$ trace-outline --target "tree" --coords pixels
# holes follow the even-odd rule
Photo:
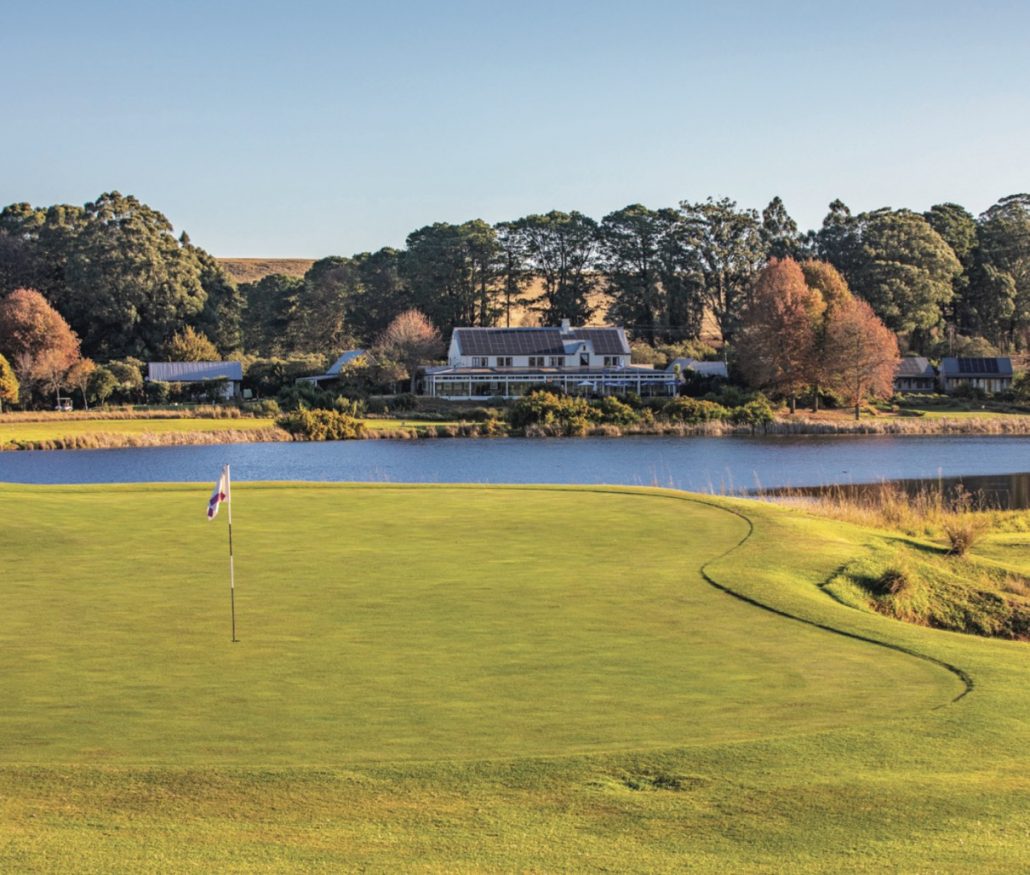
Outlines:
[[[813,413],[819,410],[820,388],[832,382],[832,375],[828,373],[826,365],[827,357],[827,326],[837,307],[852,300],[853,296],[845,280],[838,270],[828,262],[812,259],[808,259],[800,264],[806,284],[813,292],[820,294],[825,306],[822,316],[817,320],[815,328],[815,346],[811,370],[812,402]]]
[[[89,358],[80,358],[68,371],[66,377],[66,385],[79,389],[85,410],[89,408],[88,391],[90,383],[98,366]]]
[[[860,417],[861,407],[869,397],[889,397],[893,391],[893,382],[900,359],[896,337],[876,315],[869,303],[853,297],[831,310],[826,329],[826,366],[833,388],[842,394],[854,408],[856,420]]]
[[[80,226],[69,244],[62,282],[45,291],[48,298],[82,337],[85,351],[92,356],[107,358],[130,354],[153,355],[171,334],[200,315],[208,298],[201,280],[202,268],[192,247],[178,241],[167,218],[134,198],[112,191],[85,205]]]
[[[118,387],[118,381],[114,373],[109,368],[102,366],[97,366],[90,376],[87,386],[88,395],[103,406]]]
[[[266,356],[280,356],[292,350],[291,338],[297,333],[290,329],[299,312],[299,302],[303,285],[303,279],[280,274],[271,274],[254,283],[243,284],[240,289],[245,301],[243,321],[243,344],[248,353]]]
[[[622,323],[630,325],[635,336],[641,337],[654,344],[661,328],[668,325],[668,314],[659,273],[659,247],[664,228],[657,214],[638,203],[606,215],[600,225],[601,256],[600,263],[604,270],[609,293],[612,299],[611,314]]]
[[[64,386],[68,372],[80,357],[79,339],[60,315],[38,291],[27,289],[17,289],[0,302],[0,354],[5,355],[14,368],[21,385],[57,392]]]
[[[400,363],[406,368],[410,381],[410,391],[415,392],[418,367],[439,355],[443,350],[443,342],[439,332],[425,315],[418,310],[412,309],[399,314],[390,324],[382,336],[378,345],[385,357]]]
[[[205,297],[203,308],[196,318],[196,328],[210,338],[220,353],[219,357],[240,352],[243,347],[243,331],[242,324],[245,299],[236,283],[217,260],[203,250],[191,244],[185,232],[180,237],[180,245],[195,258],[200,268],[200,281]]]
[[[845,203],[838,198],[829,204],[829,211],[823,221],[821,228],[814,236],[814,245],[819,258],[830,263],[840,271],[846,278],[850,278],[850,274],[859,245],[857,224],[855,218]]]
[[[761,235],[766,251],[767,257],[780,259],[789,258],[798,258],[803,248],[797,225],[787,211],[780,197],[775,196],[762,213]]]
[[[19,400],[19,383],[13,369],[7,359],[2,355],[0,355],[0,412],[3,412],[3,403],[12,404],[17,404]]]
[[[410,289],[412,302],[436,325],[448,329],[457,326],[488,326],[494,324],[499,313],[496,301],[501,263],[496,233],[491,226],[478,219],[459,225],[436,223],[413,232],[407,239],[407,249],[401,261],[401,269]]]
[[[356,292],[347,299],[345,321],[352,333],[365,345],[371,346],[398,314],[411,307],[411,293],[401,274],[401,253],[394,248],[385,247],[372,253],[362,253],[352,256],[357,267],[359,282]]]
[[[197,331],[191,326],[187,325],[180,331],[174,334],[166,346],[166,355],[170,361],[188,362],[219,361],[221,358],[216,348],[209,338]]]
[[[789,399],[791,414],[796,412],[796,397],[810,384],[817,362],[817,327],[826,308],[822,295],[807,286],[802,268],[795,260],[773,258],[757,277],[751,301],[742,321],[739,344],[739,366],[751,386],[770,390]]]
[[[503,309],[505,327],[511,327],[511,313],[513,307],[525,303],[525,290],[532,278],[532,272],[529,267],[529,255],[527,238],[516,222],[503,222],[495,225],[501,263],[499,274],[501,289],[501,305]]]
[[[595,310],[592,298],[601,280],[597,265],[599,230],[597,222],[577,211],[567,213],[555,210],[544,215],[534,214],[510,223],[522,237],[532,273],[541,279],[542,294],[531,303],[546,323],[557,324],[566,318],[574,324],[585,324]]]
[[[726,198],[716,201],[710,198],[706,202],[693,204],[685,201],[680,206],[687,250],[691,258],[690,270],[696,276],[701,297],[717,323],[724,339],[731,341],[746,308],[755,277],[764,263],[764,247],[758,215],[754,210],[738,210],[735,202]]]
[[[960,205],[952,203],[943,203],[932,206],[923,216],[929,224],[951,248],[963,269],[952,278],[953,294],[951,305],[945,312],[945,318],[957,331],[966,331],[975,328],[975,320],[970,294],[970,281],[976,267],[978,256],[977,224],[972,215]]]
[[[361,281],[357,264],[350,258],[333,256],[317,260],[306,273],[297,295],[295,317],[288,328],[292,348],[304,352],[333,353],[345,347],[349,340],[346,317],[349,300],[358,293]]]
[[[977,321],[976,328],[1001,347],[1030,347],[1030,194],[1017,194],[1003,198],[980,216],[978,232],[979,252],[978,264],[972,281],[971,298]]]

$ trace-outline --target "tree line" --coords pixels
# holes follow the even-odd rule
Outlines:
[[[758,290],[761,271],[772,259],[827,263],[909,350],[926,354],[985,354],[1030,348],[1030,194],[1008,195],[977,217],[955,203],[937,204],[924,213],[886,208],[854,215],[842,201],[833,201],[820,228],[802,233],[778,197],[759,213],[724,197],[652,210],[636,203],[596,220],[579,212],[550,211],[492,225],[478,218],[459,224],[438,222],[411,232],[404,247],[319,259],[302,278],[276,275],[238,286],[214,257],[179,234],[164,215],[133,197],[112,191],[83,206],[11,204],[0,211],[0,300],[19,289],[33,289],[66,323],[75,339],[77,359],[136,362],[164,358],[331,356],[346,347],[377,345],[399,315],[417,309],[444,338],[454,326],[508,325],[527,311],[542,324],[583,323],[595,315],[626,326],[635,341],[653,345],[689,342],[711,331],[732,347],[739,344]],[[46,364],[38,356],[29,380],[36,389],[47,385]],[[7,340],[7,358],[25,355]]]

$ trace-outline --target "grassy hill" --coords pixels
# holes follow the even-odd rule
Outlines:
[[[203,521],[206,486],[0,487],[5,526],[0,657],[0,870],[280,871],[284,868],[452,871],[607,869],[615,870],[910,871],[1015,871],[1028,865],[1027,646],[913,627],[844,606],[819,589],[839,567],[883,538],[865,529],[754,503],[700,500],[655,489],[238,485],[234,509],[240,644],[229,644],[224,520]]]
[[[244,283],[255,282],[270,274],[282,274],[287,276],[302,277],[314,262],[314,259],[274,259],[252,258],[218,258],[217,260],[222,266],[237,283]]]

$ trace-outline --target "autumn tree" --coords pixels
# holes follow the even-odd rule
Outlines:
[[[89,408],[88,395],[89,387],[94,373],[97,369],[97,365],[90,358],[80,358],[68,371],[66,377],[66,385],[77,388],[80,392],[85,410]]]
[[[415,392],[418,366],[433,359],[443,352],[443,342],[439,332],[425,315],[416,309],[411,309],[399,314],[389,325],[378,342],[378,348],[385,357],[399,363],[405,367],[410,380],[410,391]]]
[[[893,382],[900,359],[896,336],[876,315],[868,303],[858,298],[851,298],[832,309],[826,328],[826,367],[833,388],[848,400],[854,408],[856,420],[860,417],[862,403],[872,397],[889,397],[893,391]]]
[[[788,398],[792,415],[796,410],[796,397],[811,383],[817,350],[817,329],[826,306],[820,293],[808,287],[801,267],[795,260],[772,258],[758,276],[749,305],[743,317],[738,346],[738,365],[750,384]]]
[[[166,347],[166,354],[170,361],[189,362],[217,361],[221,358],[215,346],[207,336],[197,331],[191,326],[187,326],[172,336]]]
[[[13,366],[19,381],[22,385],[57,393],[66,383],[68,372],[80,357],[79,339],[61,316],[38,291],[27,289],[17,289],[0,302],[0,354],[5,355]]]
[[[3,412],[3,403],[13,404],[17,404],[19,400],[19,383],[13,369],[7,359],[2,355],[0,355],[0,412]]]
[[[820,388],[827,385],[832,379],[826,367],[827,329],[828,323],[837,307],[853,298],[852,294],[843,276],[834,266],[827,262],[814,259],[807,259],[800,264],[808,288],[822,297],[825,307],[822,315],[815,323],[815,346],[811,370],[811,395],[813,412],[819,412]]]

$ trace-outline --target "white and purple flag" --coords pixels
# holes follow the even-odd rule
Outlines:
[[[222,470],[220,477],[215,485],[214,490],[210,498],[207,511],[207,516],[208,520],[212,520],[217,516],[221,503],[230,500],[230,492],[228,466],[224,466]]]

